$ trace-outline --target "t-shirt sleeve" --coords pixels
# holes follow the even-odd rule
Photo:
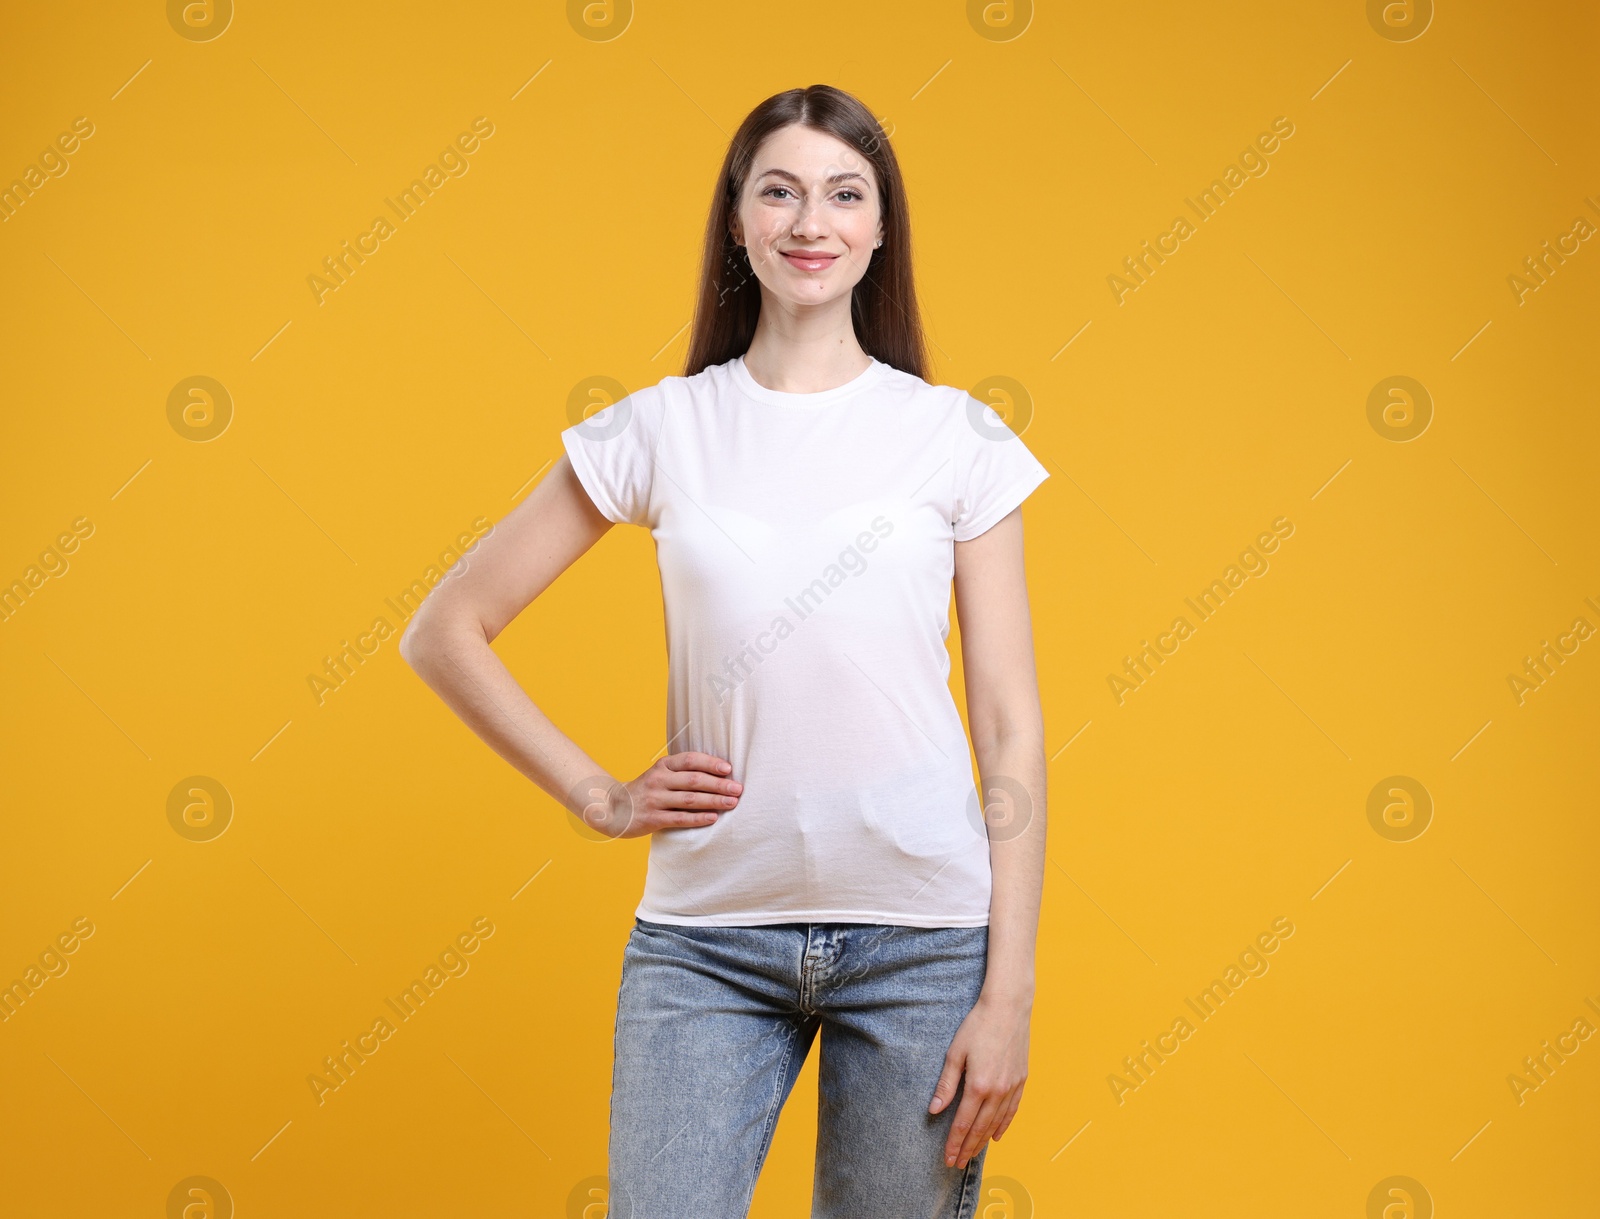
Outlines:
[[[1022,503],[1050,474],[1000,416],[973,396],[964,395],[962,418],[958,422],[954,454],[955,486],[953,533],[956,541],[967,541],[982,534]]]
[[[637,390],[560,433],[564,449],[581,484],[602,515],[614,523],[648,524],[657,448],[662,416],[663,392],[659,385]]]

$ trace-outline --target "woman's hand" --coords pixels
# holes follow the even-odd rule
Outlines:
[[[946,1143],[946,1165],[963,1168],[991,1137],[997,1141],[1009,1126],[1019,1105],[1027,1073],[1031,1002],[1000,999],[985,991],[961,1024],[952,1041],[928,1112],[940,1113],[954,1095],[964,1073],[963,1094]]]
[[[633,838],[665,829],[707,826],[737,805],[743,785],[730,779],[731,766],[727,761],[705,753],[687,751],[659,758],[648,770],[630,782],[616,782],[606,789],[597,780],[575,795],[581,821],[610,838]]]

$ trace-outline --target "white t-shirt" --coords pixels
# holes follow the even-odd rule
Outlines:
[[[738,804],[711,825],[654,832],[638,918],[672,924],[735,925],[828,921],[936,927],[988,925],[991,882],[989,851],[965,735],[949,686],[948,623],[956,541],[978,536],[1018,506],[1049,474],[998,415],[960,388],[932,384],[877,360],[848,384],[817,393],[782,393],[759,385],[739,357],[690,377],[667,376],[560,433],[572,467],[601,514],[613,522],[648,526],[656,542],[668,641],[667,753],[698,750],[727,760],[743,788]]]

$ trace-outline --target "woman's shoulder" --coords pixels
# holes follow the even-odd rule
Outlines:
[[[946,404],[957,401],[966,393],[958,387],[928,381],[923,377],[885,362],[884,384],[897,387],[930,402],[938,402]]]
[[[982,406],[968,391],[960,387],[929,381],[919,375],[885,364],[886,371],[880,385],[885,392],[900,394],[908,404],[945,424],[954,424],[966,418],[975,410],[981,410]]]
[[[976,388],[983,398],[963,387],[930,382],[909,373],[894,369],[894,377],[899,379],[915,406],[925,414],[936,434],[947,439],[961,451],[987,452],[986,442],[1013,440],[1020,441],[1021,432],[1032,415],[1032,403],[1023,387],[1008,378],[997,377]]]
[[[730,360],[722,364],[709,366],[693,374],[669,374],[661,377],[657,382],[642,387],[632,392],[643,400],[641,405],[659,412],[689,401],[721,393],[730,384],[730,367],[734,361]]]

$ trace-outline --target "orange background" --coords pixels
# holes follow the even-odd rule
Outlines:
[[[1594,342],[1600,243],[1577,236],[1536,290],[1509,281],[1582,219],[1600,226],[1592,6],[1369,6],[1350,0],[1305,6],[856,5],[598,8],[552,4],[423,9],[252,3],[188,29],[158,3],[19,10],[0,48],[0,184],[37,170],[38,190],[0,225],[5,385],[0,582],[55,567],[0,627],[6,818],[0,826],[0,983],[22,979],[81,918],[94,927],[0,1026],[0,1146],[8,1214],[159,1215],[200,1175],[221,1215],[575,1215],[603,1170],[617,971],[644,873],[645,842],[597,843],[467,731],[399,659],[394,599],[542,477],[597,377],[634,389],[681,371],[705,210],[728,135],[771,92],[821,80],[857,93],[889,129],[908,179],[936,379],[989,397],[1054,474],[1024,509],[1052,795],[1031,1078],[1022,1114],[990,1156],[982,1219],[1086,1215],[1579,1215],[1596,1194],[1600,1042],[1577,1035],[1520,1096],[1509,1079],[1575,1027],[1600,1027],[1595,875],[1600,639],[1571,632],[1600,626]],[[646,532],[617,528],[495,643],[535,700],[606,767],[631,778],[664,747],[660,589]],[[494,928],[431,1001],[321,1102],[306,1080],[481,917]],[[1295,932],[1134,1089],[1111,1080],[1279,917]],[[786,1108],[753,1214],[809,1213],[816,1059]],[[406,221],[386,206],[480,116],[494,130]],[[1294,130],[1209,220],[1188,207],[1279,117]],[[1206,621],[1186,607],[1281,517],[1293,531]],[[307,279],[385,214],[396,230],[320,305]],[[1195,231],[1121,303],[1108,278],[1183,215]],[[1108,678],[1181,615],[1192,633],[1121,698]],[[320,701],[308,678],[383,616],[392,630]],[[94,125],[55,178],[40,153],[81,116]],[[1566,639],[1537,688],[1513,691],[1525,659]],[[80,521],[66,569],[45,553]]]

